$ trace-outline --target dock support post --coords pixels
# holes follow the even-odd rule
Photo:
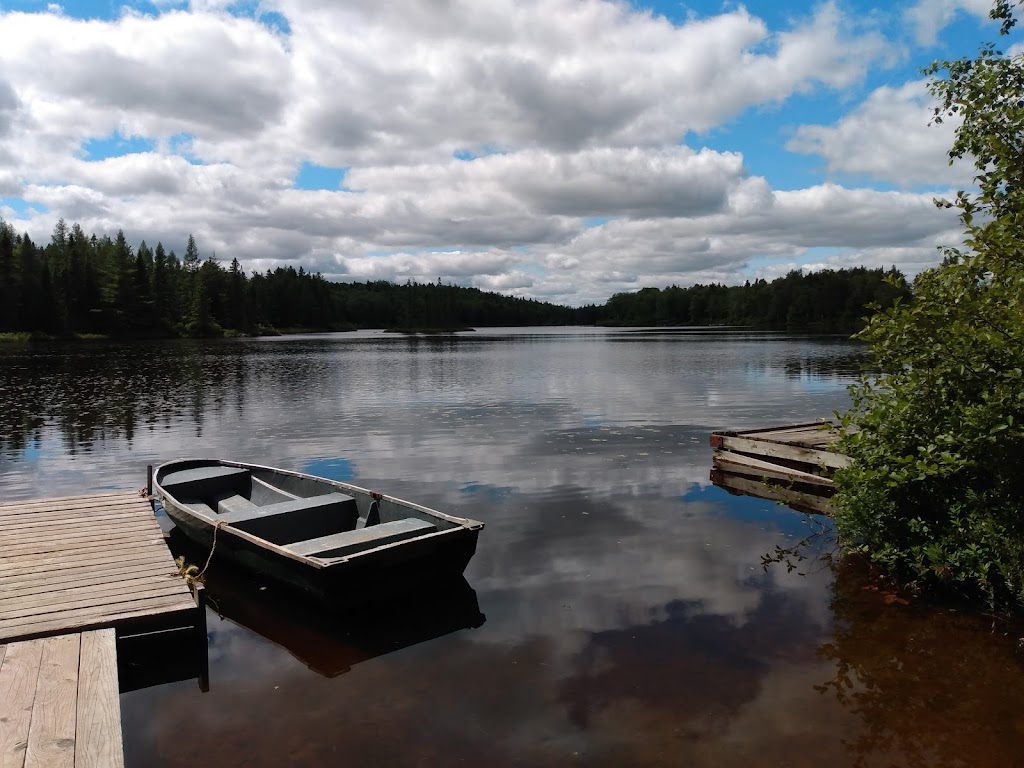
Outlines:
[[[153,465],[149,464],[151,465],[147,465],[147,494],[152,497],[153,491]]]
[[[199,655],[199,686],[201,691],[205,693],[209,691],[209,665],[207,627],[207,598],[203,583],[195,582],[193,586],[195,599],[197,604],[197,612],[195,628],[195,639],[196,651]]]

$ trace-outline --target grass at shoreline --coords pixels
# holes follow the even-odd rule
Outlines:
[[[440,335],[468,331],[474,331],[474,327],[429,328],[414,328],[397,327],[395,328],[385,328],[384,333],[390,333],[412,335],[422,334],[423,335]]]
[[[25,343],[83,341],[107,341],[113,337],[101,334],[82,333],[67,337],[63,337],[37,332],[0,332],[0,343]]]

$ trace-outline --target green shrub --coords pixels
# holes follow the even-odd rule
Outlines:
[[[847,433],[839,446],[855,463],[837,474],[836,524],[846,549],[863,551],[897,578],[921,587],[943,587],[986,598],[995,607],[1024,602],[1024,402],[1024,269],[1020,262],[1001,264],[997,274],[986,268],[981,257],[971,255],[924,273],[915,281],[913,301],[876,314],[859,336],[870,343],[878,375],[865,376],[850,390],[855,404],[841,419]]]
[[[943,265],[917,276],[910,300],[874,315],[858,337],[869,342],[876,372],[852,386],[853,408],[841,417],[845,433],[839,448],[853,458],[853,465],[837,474],[836,525],[844,549],[864,553],[898,579],[923,589],[954,591],[972,598],[984,598],[995,611],[1010,612],[1024,604],[1024,265],[1024,55],[1006,56],[989,44],[975,58],[935,63],[925,72],[933,77],[929,88],[939,101],[933,120],[960,119],[950,159],[970,158],[974,163],[976,188],[937,205],[958,209],[965,229],[964,250],[948,250]],[[992,13],[1006,33],[1014,24],[1014,1],[996,0]]]

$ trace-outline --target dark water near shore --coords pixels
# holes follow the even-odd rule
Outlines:
[[[711,429],[765,426],[825,417],[848,404],[846,388],[860,365],[860,348],[842,340],[735,334],[521,328],[418,339],[370,333],[254,340],[0,348],[0,498],[6,500],[145,485],[145,466],[182,455],[217,456],[304,470],[378,489],[487,524],[461,589],[420,595],[375,617],[324,621],[257,581],[212,572],[210,590],[222,614],[209,613],[211,691],[202,694],[193,680],[122,694],[127,766],[904,766],[1024,766],[1024,667],[1015,652],[1016,641],[977,617],[889,602],[853,568],[809,559],[794,570],[762,568],[760,556],[804,538],[811,527],[803,516],[767,501],[732,496],[708,483]],[[831,549],[825,534],[816,551]]]

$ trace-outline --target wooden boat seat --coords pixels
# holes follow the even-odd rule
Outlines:
[[[163,477],[160,482],[161,486],[172,496],[180,499],[186,497],[196,499],[201,499],[227,492],[240,493],[250,486],[250,471],[244,468],[216,465],[214,466],[205,466],[173,472]]]
[[[312,497],[294,499],[260,506],[237,494],[226,494],[217,499],[216,519],[238,529],[277,544],[284,544],[351,530],[355,527],[358,516],[355,498],[339,493],[330,493]]]
[[[288,545],[287,549],[297,554],[322,558],[342,557],[378,547],[414,538],[438,530],[434,524],[413,517],[399,520],[297,542]]]

